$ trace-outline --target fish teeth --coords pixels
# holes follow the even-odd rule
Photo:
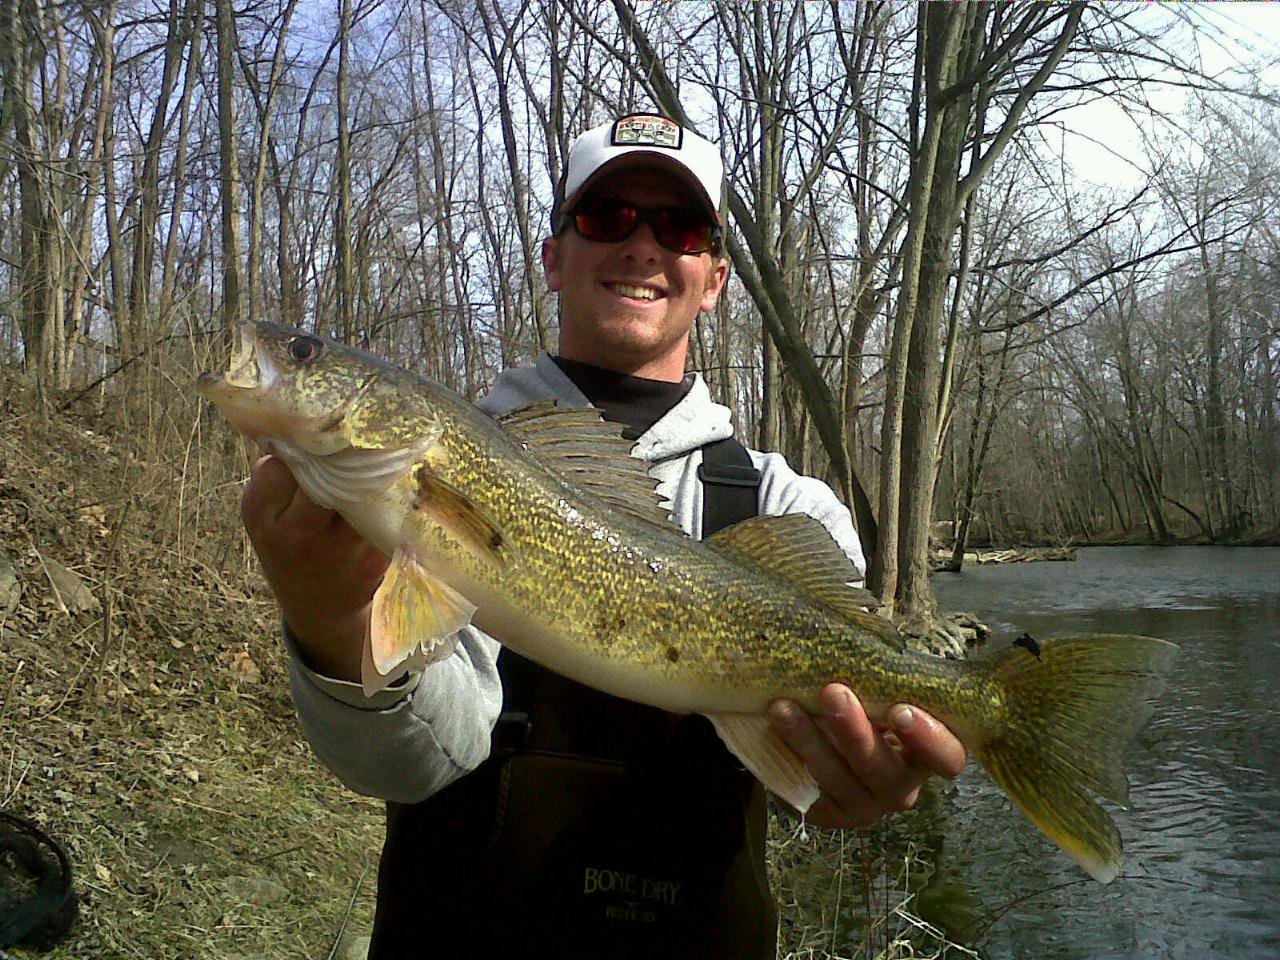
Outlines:
[[[251,388],[267,386],[263,381],[264,365],[256,347],[256,339],[252,327],[247,324],[242,324],[237,327],[229,370],[224,379],[227,384],[234,387]],[[267,378],[274,382],[274,376]]]

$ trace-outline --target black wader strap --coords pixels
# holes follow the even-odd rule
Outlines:
[[[703,461],[698,470],[698,475],[703,484],[703,505],[702,538],[706,538],[726,527],[758,515],[758,495],[761,477],[745,447],[733,437],[729,437],[703,446]]]
[[[703,460],[698,469],[698,476],[703,485],[702,538],[706,538],[730,525],[758,515],[758,494],[761,478],[746,448],[732,436],[703,446]],[[530,661],[504,648],[499,653],[498,664],[503,683],[503,708],[492,733],[491,753],[519,751],[528,744],[531,731],[534,697],[535,667]]]
[[[528,745],[532,730],[532,713],[534,701],[535,665],[529,660],[502,646],[497,659],[497,665],[502,683],[503,707],[491,733],[491,755],[521,751]]]

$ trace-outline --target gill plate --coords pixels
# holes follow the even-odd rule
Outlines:
[[[332,454],[322,456],[310,453],[286,440],[274,438],[267,444],[271,451],[283,459],[306,494],[320,506],[334,510],[370,499],[382,493],[408,472],[421,457],[425,443],[421,441],[398,447],[382,449],[370,449],[351,446]]]

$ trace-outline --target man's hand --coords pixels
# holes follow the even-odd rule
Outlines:
[[[361,657],[372,599],[389,561],[362,538],[335,512],[319,507],[302,491],[284,463],[270,455],[258,460],[241,501],[242,518],[285,619],[309,667],[333,678],[359,681]]]
[[[964,746],[945,726],[918,708],[899,703],[886,714],[887,729],[899,743],[895,744],[868,719],[859,702],[847,686],[832,683],[819,692],[820,714],[811,715],[791,701],[778,700],[769,706],[771,726],[805,762],[823,793],[806,814],[806,822],[829,828],[867,828],[886,813],[906,810],[915,803],[922,785],[933,774],[948,778],[956,777],[967,762]]]

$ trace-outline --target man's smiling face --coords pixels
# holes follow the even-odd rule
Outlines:
[[[649,223],[642,224],[624,240],[614,243],[592,241],[579,236],[572,225],[543,244],[543,263],[550,289],[561,294],[560,355],[629,374],[657,379],[678,380],[683,375],[688,336],[699,310],[713,310],[728,273],[727,262],[710,254],[680,254],[658,245]],[[625,202],[643,209],[700,207],[692,193],[676,176],[651,167],[639,166],[608,173],[590,189],[591,198]]]

